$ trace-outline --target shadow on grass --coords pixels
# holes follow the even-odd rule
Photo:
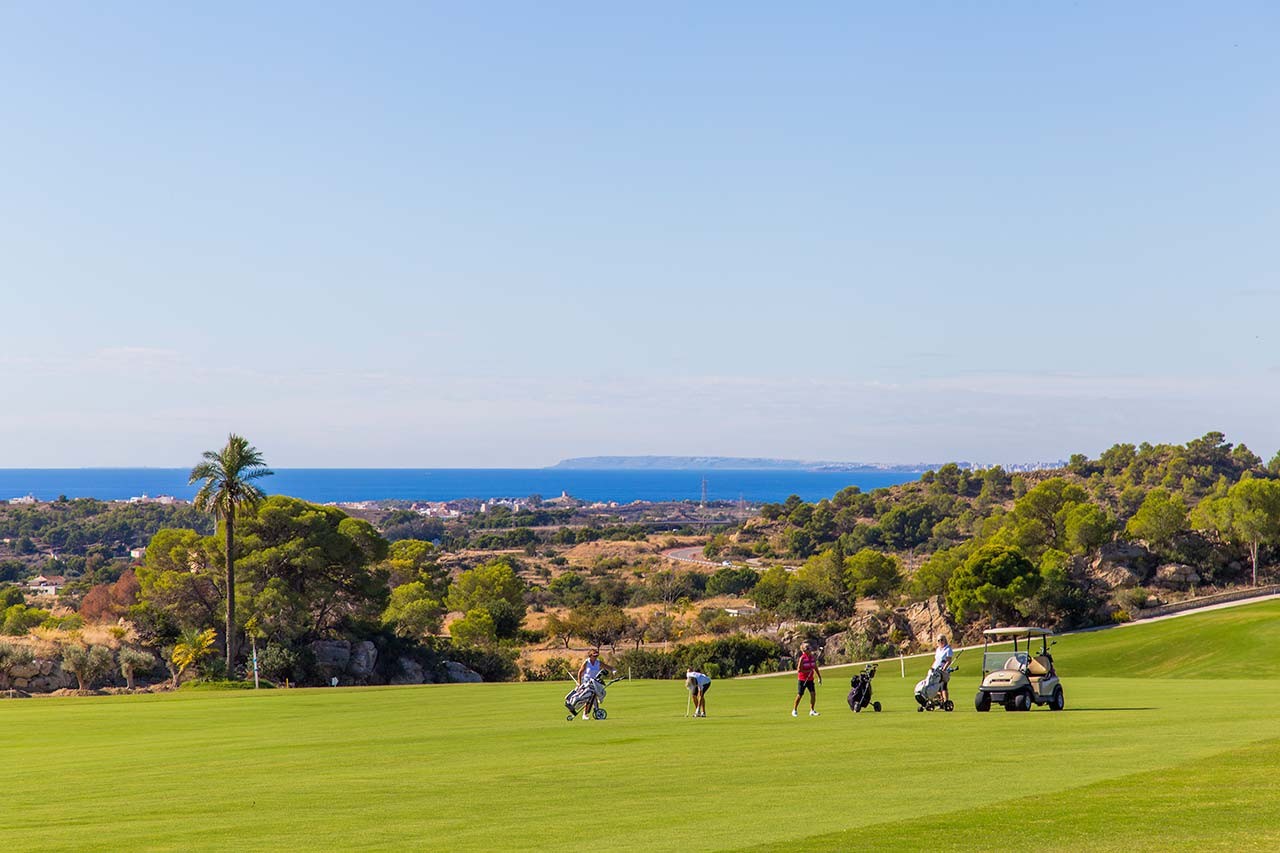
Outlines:
[[[1064,713],[1097,712],[1108,711],[1106,712],[1121,711],[1153,711],[1158,709],[1154,707],[1090,707],[1088,708],[1070,708],[1064,709]]]

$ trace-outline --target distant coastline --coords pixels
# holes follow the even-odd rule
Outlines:
[[[546,470],[647,471],[734,471],[792,471],[815,472],[869,472],[919,474],[942,467],[943,462],[894,463],[813,461],[773,458],[705,456],[620,456],[567,457]],[[955,463],[959,468],[969,470],[988,467],[998,463],[1007,471],[1039,470],[1065,467],[1065,459],[1046,462],[979,463],[964,461]]]
[[[856,471],[779,469],[582,469],[560,468],[506,469],[275,469],[275,475],[261,482],[268,493],[289,495],[319,503],[369,501],[444,501],[462,499],[522,498],[534,495],[550,498],[565,494],[587,501],[649,502],[702,501],[704,479],[707,501],[781,502],[793,493],[810,502],[830,497],[851,484],[868,491],[919,478],[919,473],[882,470]],[[189,469],[140,468],[98,469],[0,469],[0,503],[28,497],[49,502],[61,495],[112,500],[167,496],[190,501],[196,489],[187,483]]]

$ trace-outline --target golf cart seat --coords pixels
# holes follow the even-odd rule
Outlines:
[[[1023,672],[1026,670],[1027,662],[1023,656],[1018,653],[1008,658],[1004,665],[1003,669]]]
[[[1051,671],[1051,664],[1048,659],[1042,656],[1038,656],[1030,659],[1027,665],[1026,672],[1029,677],[1043,677],[1049,675]]]

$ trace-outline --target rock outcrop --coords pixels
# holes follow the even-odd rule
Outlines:
[[[318,640],[310,643],[310,648],[315,657],[317,666],[327,673],[337,674],[345,672],[350,662],[351,656],[351,645],[349,641],[343,640]]]
[[[412,659],[402,656],[397,661],[400,671],[390,679],[389,683],[393,685],[408,685],[421,684],[427,682],[426,674],[422,666]]]
[[[347,670],[351,677],[358,680],[366,679],[373,674],[377,660],[377,649],[371,641],[366,640],[355,643],[351,648],[349,662]]]
[[[1201,582],[1201,576],[1194,567],[1188,565],[1171,563],[1160,566],[1156,571],[1154,581],[1156,585],[1178,589],[1183,589]]]
[[[476,683],[483,682],[483,677],[474,671],[459,662],[447,660],[443,662],[443,666],[446,676],[450,682],[471,683]]]
[[[1143,584],[1150,577],[1155,559],[1154,555],[1144,546],[1138,543],[1126,542],[1112,542],[1102,546],[1097,557],[1091,563],[1085,573],[1088,579],[1107,589],[1131,587]]]

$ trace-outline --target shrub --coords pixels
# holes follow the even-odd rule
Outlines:
[[[776,663],[783,653],[782,646],[771,640],[736,634],[707,642],[699,642],[675,647],[668,651],[632,650],[620,654],[616,660],[619,670],[630,670],[634,677],[667,679],[682,677],[687,669],[698,669],[710,675],[709,668],[714,665],[724,678],[755,671],[776,671]]]
[[[32,629],[42,624],[51,615],[49,611],[20,604],[14,604],[3,611],[3,620],[0,624],[0,633],[11,636],[21,636],[26,634]]]
[[[63,647],[61,652],[63,669],[70,672],[76,677],[79,690],[87,690],[92,688],[93,684],[108,675],[115,667],[115,656],[108,647],[94,645],[85,645],[81,643],[72,643]]]
[[[516,663],[516,652],[506,649],[487,649],[471,646],[460,646],[450,643],[437,648],[441,661],[448,659],[456,661],[478,673],[487,681],[508,681],[516,679],[519,675],[519,669]]]
[[[311,672],[304,654],[288,645],[270,642],[259,654],[258,663],[260,675],[274,681],[291,681],[295,683],[306,683]]]
[[[568,659],[560,657],[552,657],[540,664],[535,664],[525,667],[521,666],[521,675],[524,681],[553,681],[564,680],[572,675],[571,663]]]
[[[126,646],[121,648],[118,653],[118,660],[122,674],[126,680],[126,686],[130,689],[135,688],[135,678],[137,674],[150,672],[157,666],[158,660],[155,656],[147,652]]]

